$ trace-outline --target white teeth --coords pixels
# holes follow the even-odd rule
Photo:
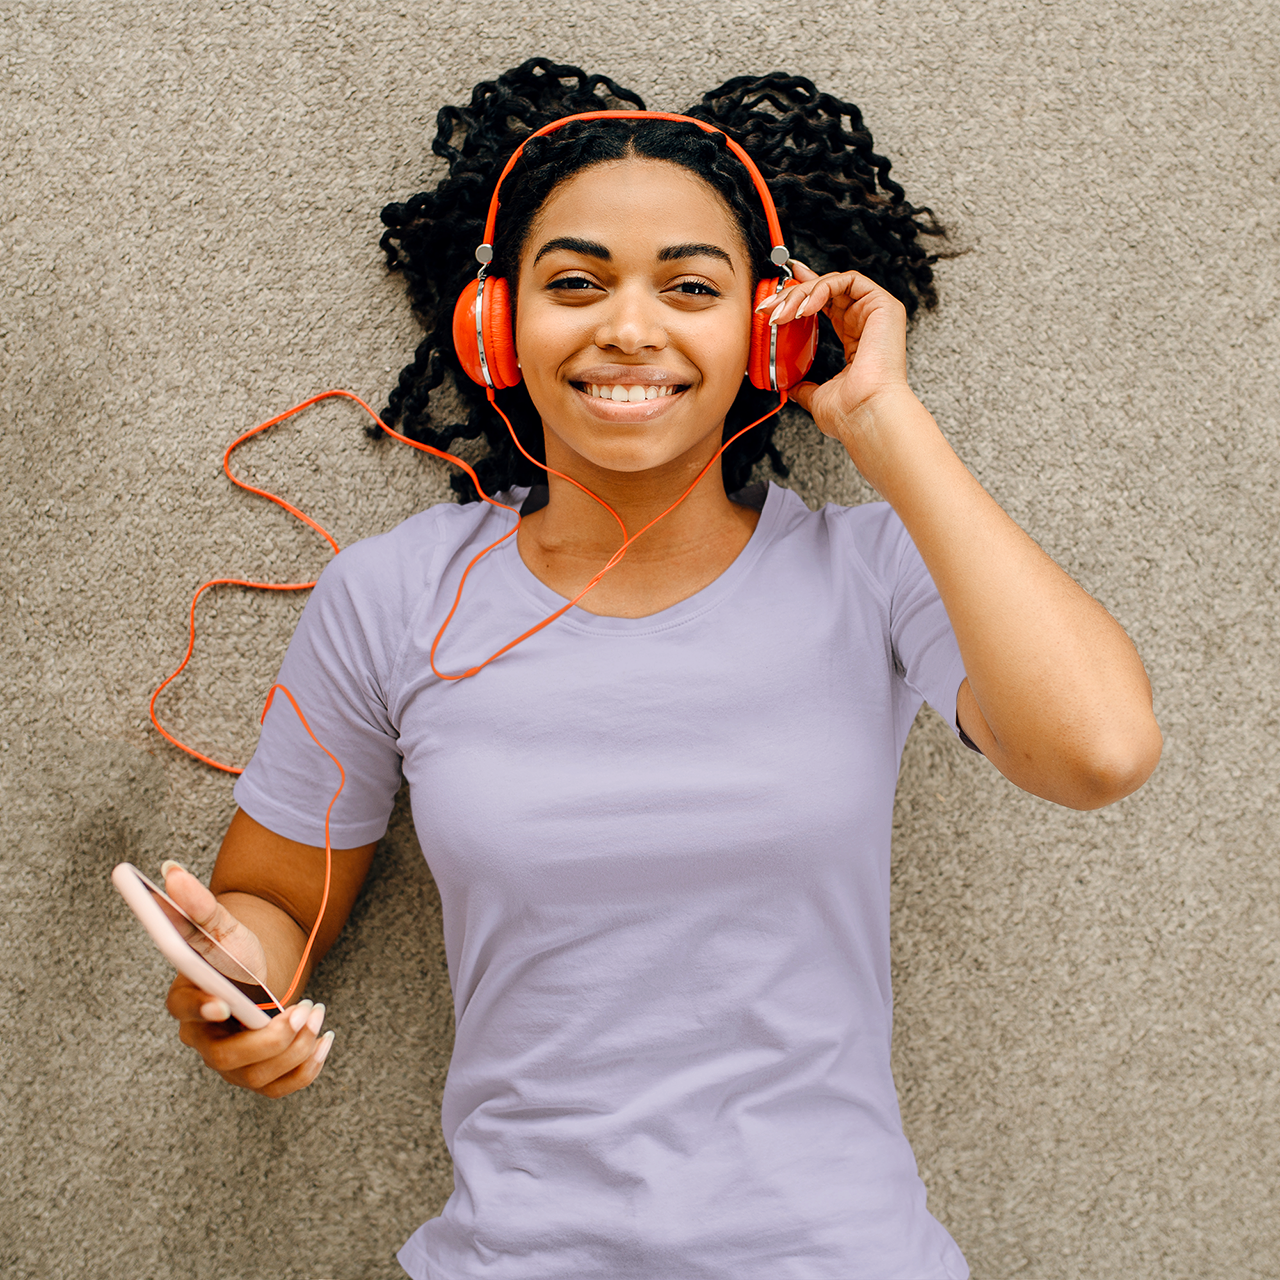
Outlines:
[[[634,403],[673,395],[678,388],[670,385],[658,386],[649,384],[641,385],[612,385],[584,384],[586,392],[593,398],[609,399],[615,402],[629,402]]]

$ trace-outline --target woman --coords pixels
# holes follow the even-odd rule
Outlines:
[[[513,297],[512,389],[496,393],[513,431],[467,381],[443,336],[501,166],[530,131],[568,115],[640,100],[605,80],[536,60],[475,91],[470,109],[442,111],[436,149],[451,165],[440,188],[385,211],[387,248],[432,330],[390,401],[386,418],[437,444],[485,432],[491,446],[478,478],[523,504],[518,536],[475,558],[515,525],[511,514],[476,502],[435,507],[343,553],[323,574],[280,674],[348,775],[333,821],[333,881],[315,949],[302,961],[324,885],[323,816],[333,785],[293,717],[269,716],[208,890],[170,863],[167,886],[244,961],[281,989],[331,944],[357,895],[402,776],[409,780],[417,832],[441,893],[458,1031],[442,1114],[457,1190],[399,1254],[412,1277],[964,1277],[968,1269],[949,1235],[931,1216],[899,1120],[889,1061],[888,863],[893,790],[905,735],[923,699],[1017,786],[1072,808],[1105,806],[1144,782],[1161,751],[1143,666],[1122,629],[1015,526],[960,463],[906,382],[908,313],[934,296],[921,234],[939,234],[927,211],[908,205],[852,109],[789,77],[731,81],[692,113],[738,133],[792,226],[795,284],[757,300],[758,281],[779,273],[747,166],[696,123],[578,120],[530,142],[502,189],[490,267]],[[720,448],[782,398],[745,381],[758,316],[781,329],[826,316],[817,363],[790,396],[842,445],[885,502],[811,513],[785,489],[741,490],[753,463],[772,449],[772,417]],[[321,1007],[302,1002],[258,1032],[227,1023],[227,1008],[178,978],[167,1002],[185,1041],[230,1082],[278,1098],[312,1083],[330,1049]],[[474,407],[468,427],[429,428],[429,398],[447,372]],[[486,662],[591,585],[575,609]],[[617,559],[619,542],[662,516]]]

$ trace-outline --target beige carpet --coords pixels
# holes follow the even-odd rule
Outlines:
[[[323,546],[219,477],[220,452],[239,429],[332,384],[379,399],[416,341],[414,320],[377,253],[378,209],[429,180],[434,111],[534,52],[610,73],[660,108],[679,108],[731,74],[787,68],[857,101],[912,197],[931,203],[973,251],[940,268],[942,305],[913,335],[913,379],[963,456],[1011,514],[1127,625],[1147,661],[1168,746],[1146,790],[1109,811],[1079,816],[1020,794],[923,718],[906,750],[895,855],[896,1068],[905,1120],[937,1213],[983,1279],[1273,1278],[1280,1275],[1280,936],[1277,319],[1279,121],[1277,17],[1269,5],[1129,2],[1055,6],[992,0],[607,5],[539,0],[518,7],[289,1],[271,5],[0,3],[3,493],[0,859],[0,1275],[64,1280],[359,1280],[400,1275],[392,1252],[451,1188],[437,1117],[451,1018],[434,890],[401,814],[349,931],[318,977],[339,1038],[319,1087],[283,1106],[230,1090],[182,1051],[161,1008],[166,972],[110,891],[105,874],[123,856],[155,868],[166,854],[207,870],[232,807],[228,780],[173,753],[146,725],[146,697],[183,651],[188,593],[219,571],[291,576],[320,566]],[[333,405],[251,450],[245,469],[277,483],[349,542],[446,495],[441,473],[398,448],[370,445],[354,412]],[[195,671],[168,703],[172,723],[242,760],[297,608],[228,593],[206,608]],[[797,426],[787,434],[795,485],[808,501],[866,496],[837,449]]]

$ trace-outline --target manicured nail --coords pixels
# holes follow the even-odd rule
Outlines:
[[[326,1008],[323,1002],[315,1005],[310,1017],[307,1020],[307,1027],[313,1035],[318,1035],[323,1024]]]
[[[166,879],[171,870],[178,870],[182,871],[186,870],[180,863],[170,859],[166,859],[161,865],[160,869],[162,880]]]
[[[775,305],[782,295],[780,294],[770,294],[754,307],[757,312],[765,310]]]
[[[313,1059],[318,1066],[323,1064],[327,1057],[331,1049],[334,1037],[334,1033],[331,1029],[320,1041],[313,1054]]]
[[[309,999],[305,999],[295,1006],[288,1015],[289,1024],[295,1032],[300,1031],[310,1015],[313,1004]]]
[[[223,1000],[211,1000],[200,1007],[200,1014],[206,1021],[219,1022],[227,1020],[230,1016],[229,1006]]]

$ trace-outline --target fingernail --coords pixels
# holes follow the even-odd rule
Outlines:
[[[334,1037],[334,1033],[331,1029],[321,1040],[313,1054],[313,1058],[317,1065],[322,1065],[327,1057],[331,1049]]]
[[[795,313],[795,318],[799,318],[806,315],[810,301],[810,297],[806,297],[799,304]]]
[[[161,865],[160,869],[162,880],[166,879],[170,870],[177,870],[182,871],[186,870],[180,863],[170,859],[166,859]]]
[[[307,1020],[314,1003],[308,999],[302,1001],[292,1009],[288,1015],[289,1024],[295,1032],[300,1031]]]
[[[202,1017],[211,1022],[218,1022],[227,1020],[230,1016],[229,1006],[223,1000],[213,1000],[201,1006],[200,1011]]]
[[[310,1016],[307,1020],[307,1024],[308,1028],[313,1035],[318,1035],[323,1024],[326,1008],[323,1002],[315,1005]]]

